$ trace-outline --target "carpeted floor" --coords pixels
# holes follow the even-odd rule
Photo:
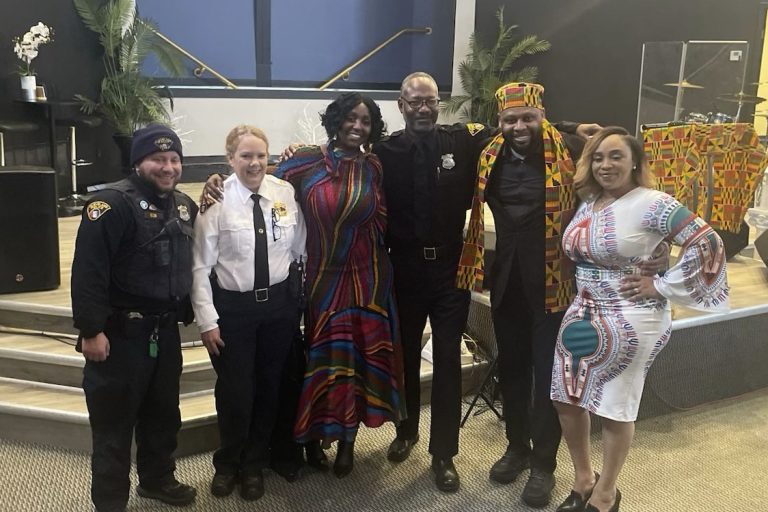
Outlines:
[[[503,425],[489,412],[470,419],[462,433],[460,454],[455,460],[462,479],[461,492],[448,495],[437,491],[432,484],[427,451],[428,423],[422,425],[421,440],[407,462],[396,465],[385,460],[386,449],[394,434],[394,428],[363,429],[358,438],[354,472],[341,481],[332,475],[305,470],[300,481],[289,484],[270,471],[266,475],[267,494],[256,503],[245,503],[237,494],[221,499],[211,496],[207,487],[212,474],[209,453],[179,459],[177,477],[196,486],[199,492],[196,504],[184,510],[209,511],[399,511],[529,511],[518,499],[526,477],[506,486],[488,481],[488,468],[504,451]],[[768,510],[768,389],[738,399],[638,422],[635,442],[619,483],[624,495],[620,510],[632,512],[721,511],[760,512]],[[4,440],[0,440],[0,511],[91,511],[89,496],[89,458],[86,454]],[[551,511],[569,494],[571,469],[567,451],[562,446],[556,475],[558,480],[553,503],[543,510]],[[137,497],[133,491],[128,509],[132,511],[153,511],[174,509]],[[595,438],[596,470],[600,468],[599,438]],[[429,419],[428,406],[422,418]]]

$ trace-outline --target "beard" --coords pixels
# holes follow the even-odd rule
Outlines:
[[[503,132],[503,136],[506,144],[517,153],[521,155],[528,155],[540,151],[543,145],[543,140],[541,128],[537,130],[528,130],[526,134],[521,134],[519,131],[516,135],[512,130]],[[515,139],[522,136],[527,136],[527,141],[521,141]]]

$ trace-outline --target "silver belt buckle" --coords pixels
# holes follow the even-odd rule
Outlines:
[[[256,302],[265,302],[269,300],[269,288],[263,288],[261,289],[256,289],[254,290]]]
[[[425,247],[423,248],[424,258],[426,260],[435,260],[437,259],[436,252],[436,248],[434,247]]]

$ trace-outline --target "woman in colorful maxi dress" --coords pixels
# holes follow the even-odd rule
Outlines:
[[[712,312],[727,312],[729,302],[724,247],[720,238],[712,228],[668,194],[650,188],[652,180],[641,143],[622,128],[610,127],[602,130],[589,141],[578,164],[574,183],[583,202],[561,238],[565,252],[576,264],[577,296],[563,319],[555,352],[551,397],[556,406],[575,471],[573,491],[557,511],[618,511],[621,498],[616,482],[630,447],[646,374],[654,359],[667,343],[671,333],[671,310],[669,301],[694,309]],[[678,262],[661,276],[644,277],[637,270],[637,264],[649,257],[660,242],[665,239],[682,246]],[[601,476],[594,473],[590,461],[590,412],[601,417],[603,428],[603,467]]]
[[[393,273],[383,240],[386,223],[386,210],[381,186],[382,170],[378,157],[360,148],[379,140],[385,131],[379,107],[371,100],[357,93],[345,93],[331,103],[321,118],[330,139],[328,146],[307,146],[297,149],[292,159],[280,163],[274,175],[292,183],[297,191],[307,226],[307,254],[306,271],[308,310],[305,316],[305,334],[308,345],[308,363],[294,433],[298,442],[322,439],[327,444],[334,440],[339,441],[334,471],[339,478],[352,471],[354,443],[359,424],[377,427],[388,421],[398,422],[405,416],[402,398],[402,358],[392,285]]]

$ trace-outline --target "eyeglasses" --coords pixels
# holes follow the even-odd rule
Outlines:
[[[272,225],[273,241],[281,240],[282,235],[282,228],[277,224],[279,217],[275,208],[272,208],[271,213],[272,221]]]
[[[440,98],[436,98],[420,99],[409,100],[401,96],[400,98],[404,103],[408,104],[410,108],[415,110],[420,109],[422,105],[426,104],[427,107],[432,109],[437,107],[440,102]]]

